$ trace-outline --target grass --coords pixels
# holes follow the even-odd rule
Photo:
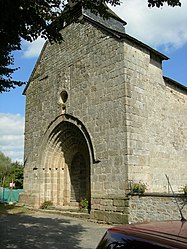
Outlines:
[[[0,217],[1,215],[14,214],[26,214],[31,213],[31,211],[25,207],[23,206],[17,206],[15,203],[11,204],[4,203],[0,203]]]

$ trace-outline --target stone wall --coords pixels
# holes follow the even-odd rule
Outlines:
[[[59,45],[55,44],[53,45],[47,44],[32,75],[30,83],[26,91],[26,112],[25,145],[25,176],[24,187],[26,191],[40,191],[41,182],[33,170],[35,168],[41,168],[39,157],[43,153],[41,145],[49,126],[61,113],[59,102],[60,93],[64,90],[68,92],[68,99],[66,103],[66,113],[75,117],[84,124],[90,136],[93,147],[95,157],[100,163],[91,165],[91,186],[92,196],[116,194],[124,194],[126,188],[127,178],[126,149],[126,135],[125,130],[126,122],[124,109],[125,95],[124,58],[124,43],[118,40],[87,23],[83,24],[74,24],[67,27],[62,32],[64,42]]]
[[[143,198],[141,203],[137,197],[126,198],[128,191],[128,181],[137,181],[142,180],[148,184],[148,191],[155,192],[166,192],[167,186],[166,173],[169,177],[176,192],[186,183],[187,175],[186,167],[187,153],[187,96],[185,91],[173,87],[163,79],[161,59],[150,49],[133,43],[126,39],[122,40],[116,38],[86,22],[82,24],[78,23],[67,26],[62,32],[64,40],[61,44],[46,44],[31,77],[30,82],[26,90],[25,160],[25,176],[24,180],[25,200],[38,206],[47,198],[53,198],[56,204],[63,205],[69,204],[61,199],[64,194],[68,195],[71,187],[63,187],[71,184],[69,170],[69,160],[64,156],[63,137],[58,138],[59,131],[57,126],[66,120],[62,108],[61,93],[66,92],[68,96],[66,103],[66,114],[73,118],[73,133],[77,138],[81,132],[82,138],[76,140],[75,150],[80,143],[84,144],[83,148],[86,153],[86,164],[89,164],[91,201],[91,216],[96,219],[102,219],[107,222],[114,222],[141,221],[142,217],[152,219],[148,209],[143,216],[135,210],[143,210],[150,199],[158,208],[163,199],[159,197]],[[88,141],[81,129],[84,126],[89,137],[93,150],[94,157],[85,145]],[[54,134],[52,128],[56,129]],[[170,198],[169,202],[173,203]]]
[[[144,222],[163,220],[181,220],[180,208],[181,209],[183,217],[187,219],[187,197],[183,194],[178,194],[154,193],[145,193],[140,195],[136,194],[130,194],[126,197],[120,197],[114,196],[99,198],[93,198],[92,203],[92,209],[90,217],[94,219],[99,221],[103,221],[107,223],[116,223],[116,224]]]
[[[148,191],[153,192],[167,192],[167,181],[165,175],[167,174],[169,177],[175,192],[178,192],[182,186],[186,184],[187,174],[186,168],[187,154],[187,92],[185,88],[165,82],[162,75],[162,66],[158,58],[153,56],[145,51],[142,51],[136,47],[125,45],[128,62],[126,67],[125,76],[129,75],[126,81],[127,89],[126,107],[125,111],[127,120],[127,148],[128,176],[128,180],[132,180],[137,182],[141,180],[148,184]]]
[[[175,192],[179,192],[181,187],[186,184],[187,174],[186,168],[187,156],[187,118],[187,96],[186,91],[182,91],[178,88],[179,89],[173,89],[173,87],[169,85],[166,85],[158,90],[158,86],[154,85],[152,89],[152,98],[153,99],[149,98],[149,102],[153,107],[153,109],[149,111],[149,123],[148,128],[149,138],[150,148],[149,146],[150,154],[150,163],[151,167],[150,174],[150,178],[152,179],[150,183],[150,189],[158,191],[166,192],[167,188],[167,183],[165,175],[166,173],[168,175],[173,188]]]
[[[90,214],[91,219],[94,219],[99,221],[103,221],[107,223],[120,223],[118,224],[128,223],[128,197],[117,197],[117,195],[113,196],[102,197],[95,198],[97,197],[92,198],[91,215]]]
[[[180,220],[181,218],[180,212],[178,208],[178,203],[181,210],[182,208],[182,213],[185,218],[187,218],[187,198],[183,194],[173,195],[172,194],[152,193],[148,194],[147,192],[147,194],[136,196],[138,195],[130,196],[129,197],[129,211],[128,222],[131,223],[151,221],[158,220]]]

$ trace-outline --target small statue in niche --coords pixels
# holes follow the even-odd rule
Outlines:
[[[66,112],[66,105],[63,103],[61,103],[61,106],[62,114],[65,114]]]

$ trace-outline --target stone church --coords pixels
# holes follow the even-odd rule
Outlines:
[[[47,41],[44,46],[24,92],[26,99],[24,170],[24,193],[20,197],[20,202],[38,209],[42,203],[47,200],[51,201],[56,208],[67,210],[78,210],[81,198],[86,198],[89,203],[90,218],[107,222],[121,223],[148,220],[179,218],[179,214],[175,202],[177,198],[181,206],[183,198],[180,188],[187,183],[187,88],[171,79],[163,76],[162,69],[162,63],[169,58],[126,33],[125,28],[126,22],[122,20],[114,13],[106,20],[75,4],[73,9],[82,21],[75,23],[64,24],[61,32],[64,40],[61,44],[51,44]],[[131,185],[140,181],[147,184],[147,189],[143,195],[132,194]],[[171,191],[166,175],[170,180],[174,193]],[[186,206],[182,209],[187,213]]]

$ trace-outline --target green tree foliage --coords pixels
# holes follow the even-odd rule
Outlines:
[[[99,14],[107,18],[109,14],[106,5],[103,3],[108,3],[115,6],[120,4],[120,0],[77,0],[67,1],[71,3],[66,5],[66,1],[60,0],[0,0],[0,9],[1,13],[0,18],[0,93],[7,91],[18,86],[22,86],[23,82],[12,80],[12,74],[18,68],[13,68],[14,60],[13,61],[12,51],[19,50],[21,49],[21,40],[23,39],[31,42],[40,36],[43,37],[51,42],[61,42],[62,38],[60,32],[61,26],[64,21],[68,22],[70,19],[76,21],[76,16],[69,15],[68,11],[75,3],[81,4],[85,8],[89,8],[94,13]],[[170,6],[181,6],[180,0],[148,0],[148,7],[159,7],[166,3]]]
[[[3,184],[3,183],[7,175],[9,175],[11,170],[11,159],[7,157],[1,152],[0,153],[0,182],[2,186]]]
[[[166,3],[169,4],[167,5],[173,7],[177,6],[181,7],[181,3],[180,0],[148,0],[148,7],[158,7],[158,8],[162,6]]]
[[[10,158],[5,156],[1,151],[0,153],[0,186],[7,187],[9,187],[11,182],[13,181],[15,183],[15,187],[16,189],[20,189],[23,188],[23,165],[18,162],[11,162],[11,160]]]
[[[15,189],[22,189],[23,187],[23,166],[19,163],[18,162],[14,162],[13,164],[12,162],[11,169],[5,180],[5,187],[9,187],[11,182],[14,182],[15,184]]]

